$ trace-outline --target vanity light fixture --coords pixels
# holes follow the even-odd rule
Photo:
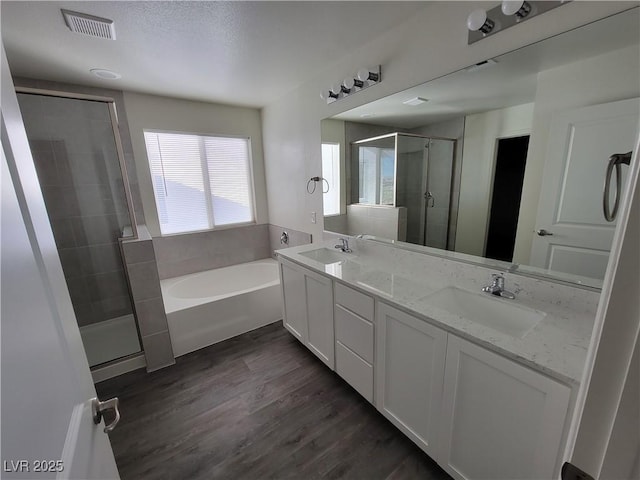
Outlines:
[[[487,11],[481,9],[475,10],[468,15],[467,22],[467,26],[469,30],[468,37],[468,44],[474,43],[484,38],[495,34],[536,16],[558,7],[569,2],[565,0],[504,0],[501,4]]]
[[[361,68],[354,76],[345,78],[341,82],[337,82],[331,86],[328,90],[323,90],[319,96],[329,104],[353,94],[363,89],[380,82],[381,80],[381,68],[379,65],[372,68]]]

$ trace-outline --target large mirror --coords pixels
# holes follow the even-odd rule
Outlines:
[[[497,265],[516,265],[520,271],[598,287],[604,276],[616,222],[605,219],[603,191],[609,159],[614,154],[625,154],[633,149],[639,128],[640,98],[640,9],[632,9],[334,116],[322,122],[323,175],[329,187],[324,195],[324,223],[326,231],[349,235],[367,234],[406,246],[421,245],[420,250],[445,254]],[[629,155],[613,161],[608,201],[611,209],[626,187]]]

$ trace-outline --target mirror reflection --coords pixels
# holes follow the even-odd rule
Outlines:
[[[603,189],[609,157],[632,151],[638,131],[640,104],[639,8],[635,8],[340,114],[322,121],[323,176],[331,186],[325,194],[325,231],[351,235],[364,234],[518,264],[520,269],[595,286],[604,275],[616,223],[603,215]],[[608,193],[611,206],[625,190],[628,167],[622,164],[619,189],[614,178]]]

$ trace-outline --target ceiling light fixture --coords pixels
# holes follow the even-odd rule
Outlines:
[[[332,103],[336,101],[351,95],[363,89],[380,82],[381,80],[381,68],[379,65],[373,68],[361,68],[354,76],[345,78],[340,82],[336,82],[327,90],[321,91],[320,96],[328,104]]]
[[[96,76],[103,79],[110,79],[108,80],[120,79],[122,75],[118,73],[109,70],[103,69],[99,69],[95,68],[97,69],[91,69],[90,72]]]

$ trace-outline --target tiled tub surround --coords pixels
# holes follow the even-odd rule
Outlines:
[[[151,238],[145,226],[138,225],[138,239],[121,240],[121,245],[133,301],[146,360],[147,370],[152,371],[175,363],[161,291],[153,243]]]
[[[184,275],[253,261],[270,257],[269,228],[267,224],[261,224],[206,231],[194,233],[173,235],[153,238],[153,245],[155,252],[159,277],[161,280]]]
[[[276,250],[310,244],[312,240],[311,234],[306,233],[277,225],[269,224],[268,227],[270,250],[275,255]],[[281,244],[280,239],[283,232],[287,232],[289,240],[287,244]]]
[[[515,338],[430,305],[427,296],[432,293],[448,286],[455,286],[468,291],[481,293],[481,289],[490,282],[490,274],[497,270],[382,245],[370,240],[350,239],[350,245],[353,250],[349,261],[325,265],[303,256],[298,253],[325,247],[333,249],[335,240],[279,251],[277,255],[329,276],[344,284],[362,291],[439,327],[573,386],[579,383],[585,360],[600,293],[584,289],[525,277],[512,273],[504,273],[507,290],[518,291],[515,300],[495,299],[500,302],[509,302],[546,313],[545,317],[530,331],[521,338]]]

